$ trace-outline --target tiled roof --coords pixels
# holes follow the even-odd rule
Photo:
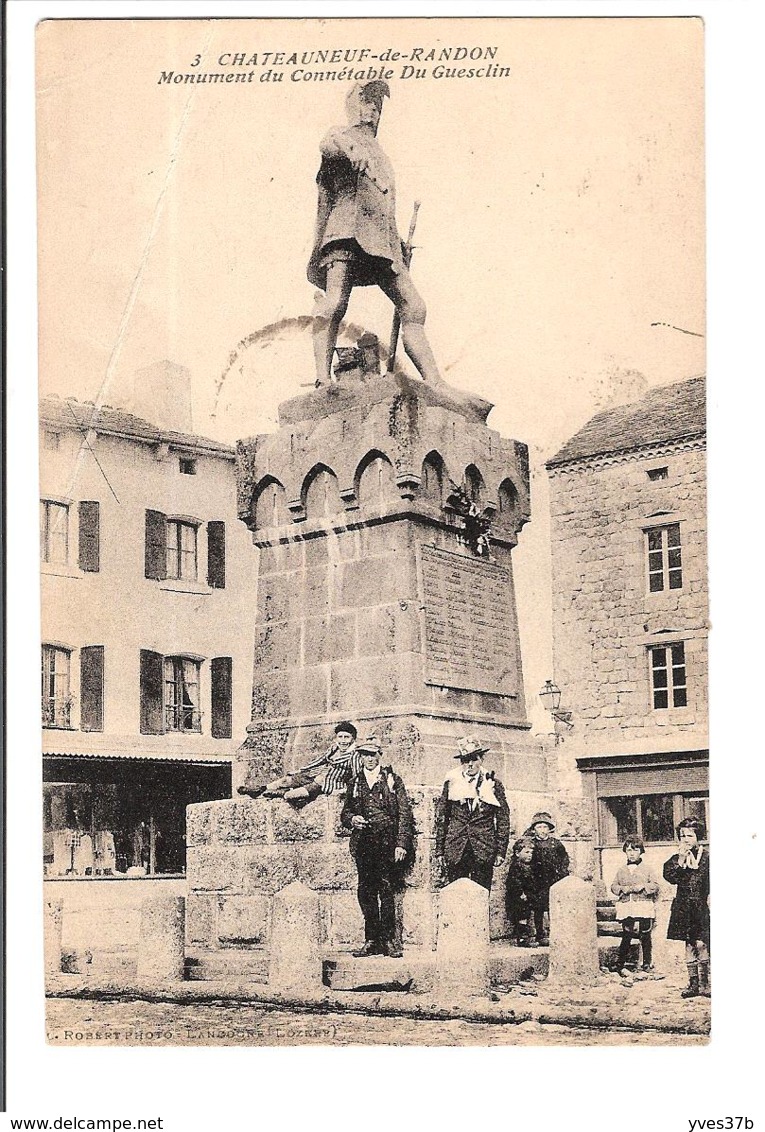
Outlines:
[[[107,406],[97,407],[93,402],[81,402],[73,398],[60,399],[56,397],[47,397],[40,400],[40,420],[42,424],[82,431],[94,429],[99,433],[121,436],[149,443],[165,443],[175,447],[203,451],[213,455],[233,457],[236,451],[229,445],[198,435],[163,429],[125,411]]]
[[[545,465],[550,468],[592,456],[626,451],[689,437],[704,436],[706,428],[705,377],[701,376],[669,385],[654,388],[637,401],[601,412],[584,425]]]

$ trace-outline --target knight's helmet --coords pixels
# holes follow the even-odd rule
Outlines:
[[[380,80],[373,80],[365,83],[358,82],[354,84],[346,97],[346,113],[349,125],[354,126],[360,124],[361,118],[362,102],[371,103],[377,106],[378,111],[382,111],[384,97],[390,97],[390,89],[387,82]]]

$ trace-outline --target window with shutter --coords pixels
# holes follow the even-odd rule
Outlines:
[[[167,578],[167,522],[165,514],[154,510],[147,509],[145,513],[145,576],[150,579],[161,580]]]
[[[208,585],[212,588],[225,588],[226,560],[225,533],[225,521],[211,521],[207,523],[208,545]]]
[[[80,651],[80,728],[84,731],[104,731],[104,646],[84,646]]]
[[[232,734],[232,657],[216,657],[211,660],[211,733],[214,738],[231,738]]]
[[[140,730],[142,734],[164,734],[163,691],[163,655],[148,650],[140,650]]]
[[[100,507],[98,501],[81,501],[78,508],[79,513],[78,561],[80,570],[91,572],[98,572],[100,568]]]

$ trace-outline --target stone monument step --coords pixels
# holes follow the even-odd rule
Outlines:
[[[424,991],[432,988],[436,961],[436,950],[424,948],[406,948],[402,959],[377,956],[356,959],[350,951],[332,951],[323,953],[323,984],[334,990]],[[239,980],[266,985],[269,973],[269,956],[264,949],[225,948],[213,950],[197,949],[187,955],[185,978],[190,981]],[[489,972],[491,984],[495,986],[511,985],[546,976],[549,962],[549,948],[521,948],[503,941],[493,941],[489,949]],[[598,940],[600,966],[612,966],[616,958],[617,948],[610,936]]]
[[[229,979],[238,979],[261,983],[268,983],[269,963],[268,953],[262,949],[227,948],[211,950],[198,950],[186,955],[185,976],[187,980],[198,981]]]
[[[599,936],[616,936],[620,937],[622,933],[622,923],[614,919],[613,921],[598,921],[598,932]]]

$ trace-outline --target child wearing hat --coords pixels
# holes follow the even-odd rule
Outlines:
[[[709,955],[710,929],[709,901],[710,897],[710,872],[709,849],[700,843],[703,832],[702,824],[695,818],[685,818],[676,827],[680,850],[664,863],[663,875],[666,882],[678,886],[671,909],[667,933],[667,939],[682,940],[685,944],[685,955],[690,985],[682,992],[682,997],[710,996],[710,959]]]
[[[350,721],[342,721],[336,725],[334,739],[329,749],[304,767],[296,772],[266,783],[240,786],[239,793],[270,798],[280,797],[299,807],[305,806],[323,794],[328,795],[344,792],[352,778],[361,769],[361,761],[356,749],[357,728]]]
[[[659,884],[651,871],[644,863],[642,858],[645,848],[641,839],[633,836],[626,839],[622,847],[627,861],[618,871],[610,889],[618,899],[616,906],[616,918],[622,925],[622,936],[617,961],[617,969],[624,974],[633,937],[637,933],[642,951],[642,971],[653,971],[651,934],[655,918]]]
[[[529,827],[523,835],[533,837],[532,870],[539,889],[539,897],[534,913],[537,943],[542,946],[549,945],[549,930],[545,920],[545,915],[549,924],[549,894],[551,886],[569,874],[569,858],[565,847],[560,840],[554,837],[555,824],[549,812],[542,811],[534,814]]]
[[[511,934],[519,946],[528,947],[539,947],[534,932],[534,915],[539,899],[540,892],[538,879],[533,870],[532,861],[535,844],[533,837],[523,836],[515,841],[506,881],[506,909],[511,928]]]

